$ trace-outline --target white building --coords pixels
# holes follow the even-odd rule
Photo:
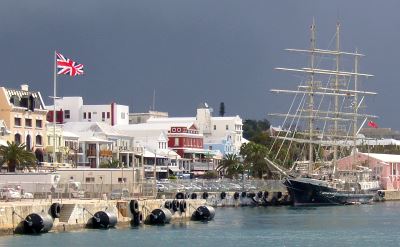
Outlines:
[[[143,123],[141,124],[119,125],[113,126],[113,129],[117,131],[133,138],[135,147],[144,151],[138,156],[142,156],[147,177],[152,177],[155,169],[157,178],[166,178],[168,177],[167,173],[179,173],[183,171],[187,161],[182,160],[180,155],[179,155],[174,151],[168,148],[168,136],[169,126],[165,124],[151,124]]]
[[[129,113],[129,124],[135,124],[146,123],[148,119],[152,117],[155,118],[164,117],[162,118],[168,117],[168,112],[152,111],[150,111],[146,113]]]
[[[63,111],[63,122],[102,122],[107,123],[110,125],[125,124],[129,124],[129,106],[124,105],[120,105],[115,103],[100,105],[84,105],[82,97],[63,97],[56,100],[56,111]],[[51,113],[55,106],[47,106],[47,108]],[[48,121],[52,122],[51,116]]]
[[[64,124],[63,130],[79,136],[79,141],[78,166],[89,166],[92,168],[99,168],[101,164],[114,160],[118,160],[126,165],[126,167],[131,167],[135,163],[134,156],[133,138],[129,136],[122,134],[115,130],[108,124],[100,122],[69,122]]]
[[[212,117],[212,109],[205,103],[197,107],[197,113],[196,117],[180,117],[158,118],[152,118],[148,119],[147,123],[184,123],[182,122],[191,123],[195,123],[199,127],[200,133],[204,135],[204,145],[206,149],[216,147],[216,143],[223,144],[220,151],[223,153],[233,153],[238,154],[241,146],[244,141],[242,128],[243,124],[242,120],[239,116],[217,117]],[[224,145],[229,145],[229,147],[224,147]],[[230,150],[230,152],[226,152],[226,150]]]

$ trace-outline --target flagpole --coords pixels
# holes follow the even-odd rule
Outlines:
[[[54,73],[53,88],[54,92],[53,90],[53,165],[56,161],[56,139],[56,89],[57,71],[57,67],[56,50],[54,53]]]

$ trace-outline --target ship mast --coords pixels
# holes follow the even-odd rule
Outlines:
[[[354,96],[353,106],[354,106],[353,135],[353,155],[354,163],[356,158],[357,142],[356,144],[357,140],[358,120],[358,110],[359,106],[358,99],[358,93],[355,93]],[[356,73],[354,77],[354,91],[357,92],[358,90],[358,74],[357,76],[358,68],[358,62],[359,56],[355,56],[354,67],[354,72]],[[356,48],[356,53],[357,55],[358,51]]]
[[[288,51],[308,54],[310,67],[306,68],[285,68],[279,67],[274,69],[285,71],[306,74],[308,79],[305,83],[298,85],[296,89],[292,90],[282,89],[270,89],[271,92],[279,93],[298,94],[306,96],[306,104],[295,111],[289,110],[286,114],[280,113],[270,113],[269,116],[285,117],[283,127],[287,119],[302,119],[308,128],[303,131],[297,129],[297,123],[294,131],[287,130],[287,134],[283,136],[278,135],[274,138],[292,142],[303,143],[308,148],[308,170],[309,174],[313,174],[316,159],[315,150],[315,145],[331,146],[333,151],[333,156],[331,161],[333,174],[336,174],[338,155],[339,151],[338,146],[352,146],[356,149],[358,128],[357,127],[359,118],[377,118],[374,115],[360,114],[358,108],[366,95],[374,95],[377,93],[367,91],[359,90],[358,83],[358,78],[363,77],[368,78],[374,76],[370,74],[359,73],[358,68],[359,58],[364,55],[357,52],[348,52],[340,51],[340,23],[336,25],[336,48],[331,50],[320,49],[316,47],[316,31],[314,19],[310,29],[311,35],[311,43],[309,49],[284,49]],[[333,58],[335,62],[335,69],[321,69],[317,63],[317,56],[325,56]],[[340,61],[343,56],[348,56],[355,57],[355,66],[354,71],[341,70],[340,65]],[[343,79],[354,79],[354,89],[344,86]],[[344,133],[339,126],[343,123],[353,128],[353,133],[349,135],[350,129]],[[331,130],[325,133],[325,126],[328,121]],[[329,78],[323,86],[321,79],[328,77]],[[330,98],[330,101],[322,104],[324,100],[329,101],[325,98]],[[359,101],[359,95],[363,96]],[[295,102],[296,96],[292,103]],[[278,157],[277,153],[274,157]]]
[[[314,108],[314,93],[313,95],[314,87],[314,75],[313,70],[314,72],[315,52],[314,53],[316,46],[315,33],[315,22],[313,18],[313,22],[311,26],[311,54],[310,52],[311,58],[311,70],[309,86],[309,95],[308,93],[309,99],[309,141],[310,139],[309,148],[309,174],[312,174],[314,168],[313,149],[313,124],[314,118],[313,120]]]
[[[336,58],[336,72],[337,72],[335,76],[335,92],[338,93],[339,91],[339,69],[340,49],[340,25],[341,24],[337,23],[336,28],[336,52],[337,50]],[[337,152],[338,154],[338,149],[337,145],[333,145],[333,158],[332,162],[333,166],[333,175],[335,175],[336,171],[337,161],[338,157]],[[335,94],[334,99],[334,107],[335,117],[337,118],[339,115],[339,96]],[[335,118],[334,123],[334,135],[337,136],[338,134],[338,122]],[[336,139],[335,137],[334,140]]]

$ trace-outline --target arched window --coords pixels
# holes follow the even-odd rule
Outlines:
[[[42,136],[41,135],[37,135],[36,138],[36,145],[43,145],[42,142]]]
[[[17,144],[20,144],[21,142],[21,135],[17,133],[18,134],[15,134],[14,142]]]

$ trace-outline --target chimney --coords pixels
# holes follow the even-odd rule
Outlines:
[[[21,86],[21,90],[24,91],[29,91],[29,85],[27,84],[22,84]]]

